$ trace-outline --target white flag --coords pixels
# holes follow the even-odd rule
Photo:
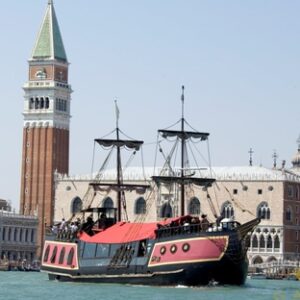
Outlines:
[[[119,120],[119,118],[120,112],[117,104],[117,100],[115,100],[115,104],[116,118],[117,124]]]

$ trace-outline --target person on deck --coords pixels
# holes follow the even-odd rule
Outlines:
[[[207,218],[207,215],[203,214],[201,216],[201,229],[204,231],[206,231],[209,227],[210,224]]]

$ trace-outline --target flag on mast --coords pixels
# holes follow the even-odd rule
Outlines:
[[[120,113],[117,103],[117,100],[115,100],[115,105],[116,119],[117,126],[118,128],[118,124]]]

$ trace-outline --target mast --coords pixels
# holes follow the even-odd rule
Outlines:
[[[180,214],[183,216],[185,213],[185,184],[193,184],[198,186],[207,187],[211,186],[214,181],[215,183],[215,178],[199,178],[185,172],[186,168],[187,160],[187,141],[191,139],[197,139],[195,140],[206,141],[210,133],[194,131],[185,131],[185,124],[186,122],[184,116],[184,86],[182,86],[182,93],[181,97],[182,105],[182,114],[180,120],[181,126],[179,130],[164,129],[159,129],[158,132],[165,140],[169,137],[177,137],[176,141],[179,141],[181,150],[181,160],[180,165],[181,169],[179,174],[175,176],[174,172],[171,176],[160,175],[156,176],[152,176],[152,178],[159,187],[160,183],[169,185],[173,183],[177,185],[180,191],[180,196],[178,200],[178,206],[180,206]]]
[[[182,109],[181,128],[182,135],[181,138],[181,178],[183,179],[184,175],[185,159],[185,138],[183,137],[184,135],[184,86],[182,86],[182,93],[181,97],[182,105]],[[185,213],[185,186],[183,182],[182,180],[181,184],[181,215],[183,216]]]
[[[140,191],[149,188],[149,184],[124,184],[123,181],[122,169],[121,156],[121,149],[125,148],[132,151],[139,151],[141,147],[144,142],[140,140],[121,139],[120,136],[121,131],[118,124],[119,118],[119,110],[117,105],[117,101],[115,99],[116,121],[116,139],[110,139],[102,138],[93,140],[105,148],[111,148],[115,147],[117,149],[116,166],[117,176],[115,183],[104,183],[97,181],[90,183],[89,185],[93,186],[96,191],[97,187],[104,186],[109,186],[116,191],[117,195],[117,217],[118,221],[121,221],[122,203],[126,211],[126,204],[124,196],[124,191],[135,191],[139,190]]]
[[[120,189],[122,182],[121,173],[122,175],[121,170],[122,166],[121,165],[121,157],[120,144],[118,142],[117,146],[117,183],[118,187],[117,192],[118,213],[118,221],[121,221],[121,189]],[[117,100],[115,100],[116,118],[116,138],[117,142],[121,141],[120,140],[119,133],[119,110],[117,104]]]

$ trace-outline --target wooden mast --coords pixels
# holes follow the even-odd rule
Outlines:
[[[182,110],[181,127],[181,131],[182,133],[180,139],[181,137],[181,178],[182,180],[180,186],[181,184],[181,215],[183,216],[185,213],[185,186],[183,180],[184,175],[185,159],[185,145],[184,126],[184,86],[182,86],[182,93],[181,97],[182,105]]]

